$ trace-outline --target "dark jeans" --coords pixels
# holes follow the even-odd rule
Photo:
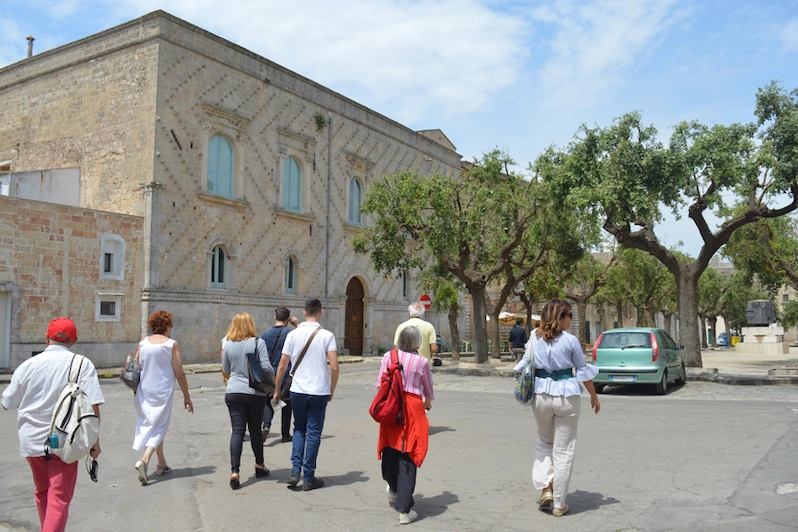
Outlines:
[[[290,437],[290,426],[292,414],[292,409],[290,401],[285,404],[282,408],[281,431],[283,437]]]
[[[316,464],[329,396],[320,396],[303,394],[291,392],[291,403],[294,416],[294,428],[292,454],[291,458],[292,464],[292,473],[303,473],[304,482],[311,482],[315,477]]]
[[[417,468],[411,459],[409,454],[401,452],[390,447],[385,447],[382,451],[382,456],[381,463],[383,479],[387,482],[391,491],[397,494],[396,509],[402,513],[407,513],[414,505],[413,493],[415,488],[416,480]]]
[[[250,394],[234,393],[225,395],[225,401],[228,407],[232,428],[230,440],[231,471],[238,474],[240,466],[245,431],[248,427],[252,449],[255,456],[255,464],[264,465],[263,442],[260,428],[265,406],[268,400],[266,396],[258,396]]]

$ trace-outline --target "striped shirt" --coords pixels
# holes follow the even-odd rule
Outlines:
[[[398,350],[398,358],[403,367],[403,388],[405,392],[415,394],[430,400],[434,400],[434,394],[429,361],[425,358],[416,353],[411,353]],[[377,387],[379,387],[382,374],[386,372],[391,362],[391,351],[385,353],[377,379]]]

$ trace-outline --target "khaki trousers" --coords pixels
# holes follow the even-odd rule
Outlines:
[[[564,508],[568,490],[575,448],[577,428],[581,401],[579,394],[567,397],[537,394],[532,405],[538,432],[538,439],[532,473],[533,487],[537,490],[542,490],[553,482],[553,508]]]

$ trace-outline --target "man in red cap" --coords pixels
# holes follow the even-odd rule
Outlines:
[[[35,496],[42,532],[64,531],[66,525],[68,510],[76,484],[79,461],[66,465],[56,454],[45,457],[45,446],[54,409],[61,391],[67,383],[73,355],[70,349],[77,340],[77,331],[73,321],[64,317],[53,320],[49,325],[46,336],[47,347],[43,352],[25,361],[14,371],[10,383],[1,396],[3,409],[18,409],[18,431],[21,455],[27,459],[32,470],[35,487]],[[99,419],[99,405],[104,402],[95,366],[86,358],[78,377],[78,385],[88,397]],[[101,453],[99,439],[92,449],[91,456],[95,458]]]

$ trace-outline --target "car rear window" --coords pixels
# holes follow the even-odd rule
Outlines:
[[[651,335],[647,332],[635,332],[613,333],[604,332],[598,348],[621,348],[635,346],[651,348]]]

